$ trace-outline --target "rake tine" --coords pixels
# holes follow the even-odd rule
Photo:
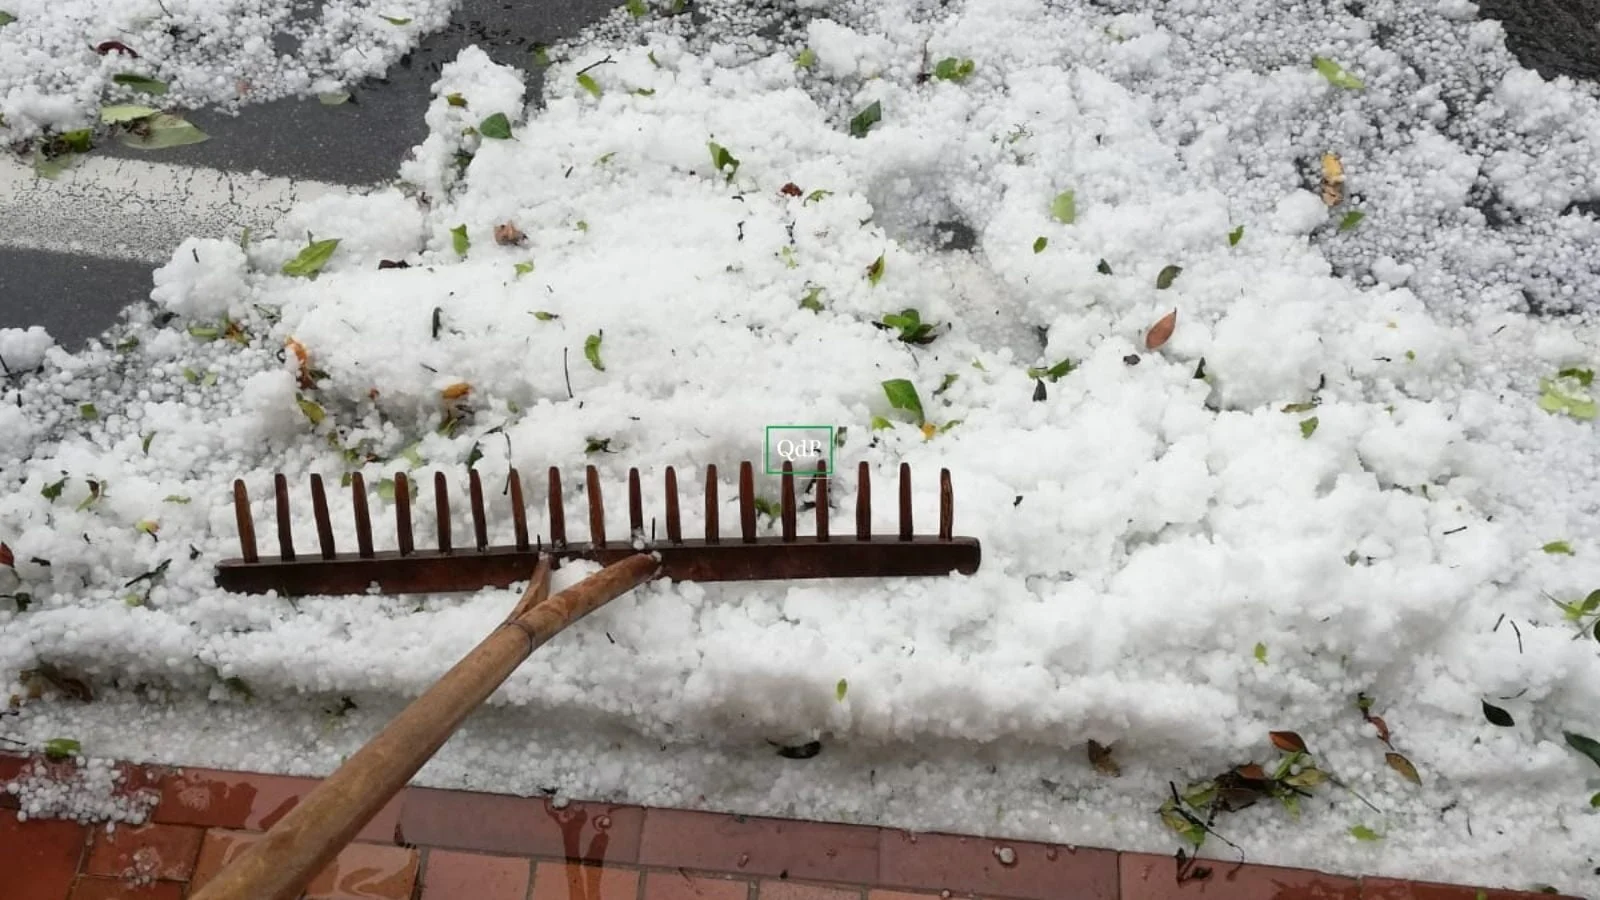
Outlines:
[[[673,466],[667,466],[665,474],[666,506],[666,526],[668,541],[673,544],[679,544],[682,540],[678,491],[676,474]]]
[[[488,547],[487,525],[481,480],[478,470],[473,468],[469,470],[469,497],[474,529],[475,546],[477,551],[482,552]]]
[[[829,542],[829,518],[828,495],[827,461],[818,460],[815,498],[816,508],[816,537],[819,542]]]
[[[556,467],[551,466],[548,475],[548,503],[553,549],[560,550],[566,546],[566,535],[561,483],[559,471]]]
[[[858,467],[858,488],[856,508],[856,536],[859,541],[871,541],[871,506],[870,471],[867,463],[863,460]]]
[[[236,479],[233,486],[233,493],[237,527],[241,546],[241,557],[245,563],[259,562],[254,526],[249,503],[247,489],[242,479]]]
[[[643,533],[643,515],[640,480],[637,468],[630,468],[628,484],[628,497],[630,516],[630,540],[641,537]]]
[[[369,559],[373,557],[373,547],[370,514],[363,476],[358,472],[351,475],[351,492],[356,524],[359,557]]]
[[[320,474],[311,474],[311,485],[314,515],[322,557],[325,561],[335,558],[335,545],[323,480]]]
[[[705,511],[705,543],[714,544],[719,542],[720,536],[717,469],[715,464],[708,464],[706,468]]]
[[[903,462],[900,467],[899,474],[899,540],[908,541],[912,539],[913,529],[911,484],[910,465]]]
[[[742,538],[745,543],[753,543],[756,539],[756,515],[753,474],[753,465],[748,461],[740,463],[739,484],[739,496],[740,518]]]
[[[434,481],[437,529],[438,533],[438,548],[441,553],[448,554],[452,552],[451,524],[448,503],[448,486],[446,477],[443,472],[436,471]]]
[[[949,541],[953,539],[953,490],[950,472],[947,468],[942,468],[940,475],[940,484],[939,497],[940,501],[939,530],[938,536],[941,541]]]
[[[296,557],[293,544],[287,483],[284,475],[280,473],[275,475],[274,486],[278,533],[281,559],[285,561],[294,561]]]
[[[781,508],[782,540],[786,542],[793,542],[796,537],[797,518],[793,466],[791,461],[785,460],[782,467],[780,506]]]
[[[401,556],[409,556],[413,551],[412,520],[410,506],[410,481],[404,472],[397,472],[394,481],[394,488],[396,507],[397,540]]]
[[[522,486],[519,474],[515,467],[511,467],[509,475],[509,489],[511,498],[514,530],[517,551],[527,551],[529,547],[528,531]]]
[[[587,495],[592,547],[603,548],[606,543],[603,502],[598,470],[595,466],[589,465],[586,472],[587,484]]]

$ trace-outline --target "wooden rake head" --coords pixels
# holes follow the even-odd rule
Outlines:
[[[607,565],[642,551],[660,555],[661,576],[677,581],[724,581],[972,574],[982,559],[978,539],[953,534],[953,493],[948,469],[940,470],[938,535],[914,535],[910,465],[899,468],[897,534],[873,535],[870,474],[866,462],[859,464],[854,533],[846,538],[830,534],[827,467],[820,462],[814,474],[815,534],[800,537],[793,464],[783,463],[779,508],[780,536],[758,537],[754,468],[749,461],[740,464],[738,488],[740,536],[728,540],[720,533],[717,467],[706,466],[704,538],[687,540],[682,535],[677,478],[672,466],[665,469],[666,541],[645,532],[639,472],[631,468],[628,481],[630,535],[627,541],[608,540],[598,470],[586,467],[589,542],[568,542],[560,472],[552,466],[548,474],[548,521],[551,543],[530,539],[522,482],[515,467],[509,471],[508,484],[515,544],[490,546],[480,472],[468,470],[474,545],[466,549],[453,546],[447,477],[440,471],[433,476],[438,549],[416,549],[413,538],[411,481],[401,472],[394,479],[397,551],[374,551],[366,487],[359,472],[349,477],[358,551],[337,551],[322,477],[311,475],[311,495],[319,547],[315,554],[301,554],[294,547],[289,493],[285,475],[274,475],[274,494],[279,556],[259,556],[249,498],[242,479],[234,482],[234,499],[242,556],[218,563],[215,583],[232,592],[295,595],[365,594],[374,583],[383,593],[435,593],[507,586],[527,579],[542,551],[556,560],[585,559]]]

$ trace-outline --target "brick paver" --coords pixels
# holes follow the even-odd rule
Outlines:
[[[945,834],[919,834],[869,827],[598,803],[559,804],[543,799],[414,788],[403,790],[308,887],[305,900],[864,900],[1206,900],[1544,900],[1554,895],[1376,878],[1359,879],[1298,869],[1204,861],[1208,876],[1178,883],[1174,857]],[[14,900],[183,900],[223,869],[316,785],[313,779],[204,770],[177,771],[123,763],[127,790],[151,792],[152,823],[87,826],[67,821],[25,821],[0,805],[0,898]],[[23,771],[25,760],[0,753],[0,800],[15,799],[2,788]]]

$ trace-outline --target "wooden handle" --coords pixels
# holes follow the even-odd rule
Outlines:
[[[496,629],[362,748],[322,782],[264,835],[199,891],[190,900],[293,900],[442,746],[461,724],[531,653],[573,622],[658,574],[660,562],[648,554],[636,554],[611,565],[557,595],[548,597],[551,557],[542,554],[529,586],[506,622]]]

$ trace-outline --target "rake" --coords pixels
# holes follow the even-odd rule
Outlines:
[[[898,528],[895,534],[872,534],[871,474],[865,461],[858,466],[854,532],[841,536],[832,534],[826,462],[800,475],[811,478],[815,524],[812,535],[798,535],[797,474],[791,461],[782,463],[779,508],[780,535],[758,537],[754,466],[746,460],[738,468],[739,536],[725,538],[720,531],[717,468],[706,466],[703,538],[684,539],[677,474],[672,467],[665,468],[665,541],[655,541],[653,517],[646,537],[639,471],[631,468],[627,482],[630,534],[626,540],[608,540],[599,470],[588,465],[585,478],[589,541],[568,542],[560,470],[548,471],[548,541],[531,541],[522,480],[514,467],[506,478],[515,543],[490,546],[483,485],[478,469],[469,469],[470,547],[455,547],[447,476],[434,473],[434,507],[438,538],[437,550],[414,546],[412,481],[402,472],[393,479],[397,550],[375,551],[366,485],[358,472],[349,476],[357,549],[341,553],[335,545],[327,492],[320,474],[310,476],[310,494],[318,539],[316,551],[302,554],[294,545],[289,487],[283,473],[273,477],[278,556],[260,556],[248,493],[241,479],[232,488],[242,556],[218,563],[215,582],[228,591],[288,595],[366,593],[373,584],[383,593],[435,593],[507,586],[525,580],[543,551],[556,562],[583,558],[606,566],[641,551],[658,554],[662,576],[677,581],[725,581],[942,575],[976,572],[982,555],[978,540],[953,533],[953,492],[948,468],[940,470],[938,531],[933,535],[913,533],[911,466],[901,463],[898,482]]]
[[[509,585],[533,574],[521,599],[499,626],[221,872],[191,896],[192,900],[292,900],[423,766],[466,719],[534,651],[572,623],[615,598],[654,578],[707,581],[971,574],[981,562],[978,540],[953,534],[953,493],[948,470],[940,470],[938,534],[918,536],[913,531],[910,465],[899,466],[897,534],[872,534],[871,486],[867,464],[859,466],[855,534],[840,538],[830,534],[827,469],[820,463],[814,473],[815,534],[800,537],[794,467],[786,461],[781,472],[780,536],[757,537],[753,465],[745,461],[739,467],[739,538],[725,541],[719,527],[716,467],[706,470],[704,538],[683,539],[675,470],[666,468],[666,541],[645,540],[639,471],[630,469],[628,484],[630,540],[608,541],[598,471],[591,465],[586,472],[590,541],[567,542],[559,472],[549,471],[549,544],[530,541],[521,480],[513,467],[508,477],[515,545],[490,547],[481,478],[474,468],[468,475],[474,541],[469,549],[453,546],[447,482],[442,472],[434,476],[439,548],[423,551],[414,547],[409,480],[402,474],[394,479],[398,551],[375,552],[365,485],[358,474],[350,477],[358,551],[340,554],[335,545],[326,491],[320,476],[310,478],[319,552],[303,557],[294,548],[287,479],[280,473],[273,478],[279,556],[259,556],[249,499],[243,481],[236,481],[233,494],[243,557],[219,564],[216,581],[227,590],[295,594],[361,593],[373,583],[386,592],[447,592]],[[576,559],[598,561],[604,568],[554,596],[549,595],[551,571],[559,561]]]

